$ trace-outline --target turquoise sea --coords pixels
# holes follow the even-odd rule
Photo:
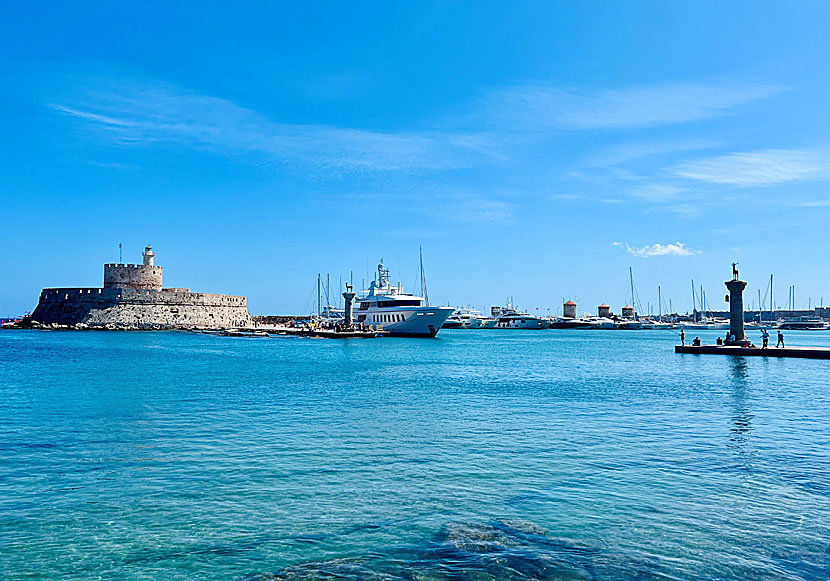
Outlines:
[[[444,331],[435,339],[332,340],[279,337],[267,339],[231,338],[172,332],[5,331],[0,336],[0,574],[4,579],[269,579],[273,578],[454,579],[827,579],[830,574],[830,361],[674,355],[675,331],[458,331]],[[788,332],[788,344],[830,345],[830,334]]]

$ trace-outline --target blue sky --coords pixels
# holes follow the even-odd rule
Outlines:
[[[512,296],[521,308],[558,311],[563,298],[576,299],[586,311],[605,301],[616,310],[628,300],[628,268],[632,266],[643,307],[655,304],[658,284],[678,311],[691,308],[690,279],[703,286],[712,305],[721,306],[731,262],[737,261],[749,285],[748,305],[775,272],[777,304],[785,304],[789,285],[796,285],[798,306],[830,301],[830,273],[827,269],[830,163],[830,5],[825,2],[697,2],[379,3],[253,4],[229,9],[225,3],[75,3],[63,5],[7,4],[0,25],[0,176],[4,220],[0,314],[17,314],[34,307],[40,287],[101,285],[102,263],[116,260],[121,241],[127,261],[138,261],[144,244],[153,244],[167,285],[247,295],[252,314],[307,312],[317,272],[361,281],[381,257],[408,289],[417,281],[418,247],[423,246],[432,302],[490,307]]]

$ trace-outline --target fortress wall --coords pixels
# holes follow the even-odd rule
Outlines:
[[[129,288],[155,290],[162,290],[162,273],[163,267],[151,265],[117,264],[104,264],[104,288]]]
[[[245,297],[205,293],[192,293],[182,290],[157,291],[126,288],[47,288],[42,291],[38,305],[32,315],[33,320],[48,324],[54,323],[66,325],[84,323],[94,326],[114,325],[143,327],[156,325],[174,327],[230,327],[248,325],[250,320]]]

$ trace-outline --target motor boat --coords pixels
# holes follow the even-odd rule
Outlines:
[[[389,271],[381,260],[378,266],[375,280],[371,281],[368,290],[358,294],[355,321],[359,325],[367,325],[373,329],[386,331],[390,336],[434,337],[454,311],[451,307],[435,307],[427,305],[423,297],[404,292],[401,284],[394,286],[389,283]]]

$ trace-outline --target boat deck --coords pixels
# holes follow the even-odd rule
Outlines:
[[[760,347],[723,346],[715,345],[704,345],[698,346],[687,345],[683,346],[675,346],[675,353],[704,354],[711,354],[739,356],[782,357],[820,359],[830,359],[830,348],[818,347],[771,347],[764,349]]]

